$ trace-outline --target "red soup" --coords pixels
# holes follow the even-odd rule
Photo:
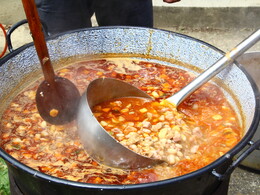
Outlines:
[[[189,72],[172,67],[159,64],[123,58],[107,59],[75,62],[57,71],[57,75],[70,79],[79,89],[82,94],[91,80],[102,77],[107,77],[119,79],[129,83],[141,89],[157,100],[150,102],[133,98],[124,98],[102,103],[94,107],[93,111],[102,126],[114,137],[127,147],[146,156],[163,159],[165,163],[149,168],[137,170],[127,170],[117,169],[98,164],[88,154],[84,149],[78,136],[76,122],[74,121],[69,124],[58,126],[46,123],[39,115],[35,104],[35,95],[37,87],[42,80],[37,81],[18,95],[11,103],[5,111],[1,120],[0,145],[8,153],[16,159],[34,169],[50,175],[74,181],[104,184],[132,184],[156,181],[183,175],[199,169],[214,161],[225,153],[238,143],[242,135],[242,131],[237,116],[219,88],[212,84],[206,84],[197,91],[179,106],[178,111],[173,107],[167,104],[162,100],[174,94],[194,78]]]

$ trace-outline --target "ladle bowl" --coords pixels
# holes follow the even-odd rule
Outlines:
[[[152,99],[151,97],[141,90],[127,83],[120,81],[116,79],[108,78],[102,78],[94,80],[90,83],[86,91],[82,96],[79,106],[78,117],[77,117],[79,133],[84,146],[89,155],[93,158],[98,162],[112,167],[128,169],[135,169],[139,168],[152,166],[163,162],[163,161],[146,157],[138,154],[129,149],[121,144],[111,136],[104,129],[99,123],[93,114],[91,110],[93,106],[98,104],[115,98],[126,97],[132,96],[133,97],[138,97]]]

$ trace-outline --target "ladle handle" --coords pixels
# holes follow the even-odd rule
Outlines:
[[[37,10],[34,0],[22,0],[23,5],[28,22],[29,26],[35,46],[38,57],[41,65],[45,80],[49,83],[53,83],[55,74],[52,66],[51,63],[44,35],[43,31]]]
[[[172,96],[167,99],[169,101],[177,106],[187,97],[201,86],[208,81],[222,70],[227,66],[234,62],[234,60],[246,51],[256,43],[259,41],[260,37],[260,29],[256,31],[246,39],[239,44],[229,52],[228,52],[219,60],[207,69],[201,74],[197,77],[191,82],[179,91]]]

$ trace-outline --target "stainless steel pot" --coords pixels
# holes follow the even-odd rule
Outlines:
[[[162,181],[150,183],[134,185],[105,185],[89,184],[69,181],[53,177],[32,169],[21,163],[13,158],[0,148],[0,156],[4,158],[8,164],[9,172],[14,178],[17,185],[22,190],[24,194],[121,194],[131,194],[135,193],[146,194],[192,194],[210,194],[218,188],[225,180],[229,180],[230,175],[233,170],[246,156],[260,145],[260,141],[253,143],[251,139],[255,132],[259,123],[260,113],[259,99],[260,95],[255,83],[242,66],[236,63],[224,70],[218,75],[214,82],[219,85],[223,86],[222,90],[238,114],[241,124],[244,129],[244,137],[235,147],[226,154],[206,167],[186,175]],[[197,74],[199,70],[207,68],[221,57],[223,53],[215,47],[201,41],[181,34],[155,29],[135,27],[104,27],[102,28],[93,28],[65,33],[49,39],[47,42],[52,61],[68,61],[72,58],[76,59],[83,55],[91,55],[110,54],[117,55],[117,54],[159,63],[184,69],[193,72]],[[31,82],[41,75],[40,68],[35,50],[32,43],[16,50],[7,56],[1,61],[0,74],[0,116],[14,96]],[[231,159],[248,144],[251,146],[235,161]],[[183,62],[184,66],[174,63],[174,59]]]

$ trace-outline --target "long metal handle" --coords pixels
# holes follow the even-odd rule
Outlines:
[[[234,60],[242,54],[259,41],[260,37],[260,29],[256,31],[246,39],[239,44],[229,52],[228,52],[219,60],[214,64],[207,69],[201,74],[178,92],[172,96],[167,99],[169,101],[177,106],[188,96],[213,77],[226,67],[234,62]]]

